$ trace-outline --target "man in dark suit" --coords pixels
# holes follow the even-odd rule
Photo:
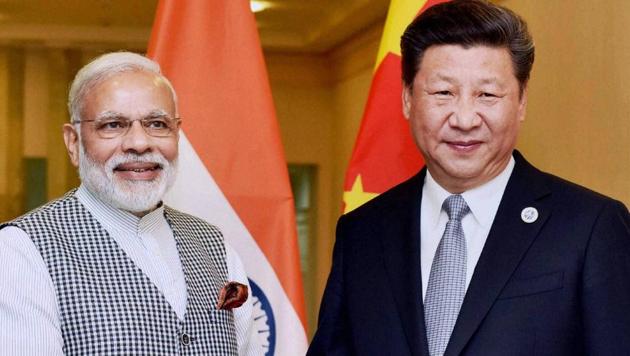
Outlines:
[[[534,46],[525,22],[510,10],[484,1],[454,1],[430,8],[410,24],[402,38],[403,110],[427,166],[419,174],[339,219],[333,265],[321,306],[319,326],[308,353],[314,355],[630,355],[630,216],[624,204],[535,169],[514,149],[527,102],[527,84],[534,57]]]

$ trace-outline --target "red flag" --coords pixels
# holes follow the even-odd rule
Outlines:
[[[361,125],[346,175],[344,186],[344,213],[347,213],[416,173],[423,164],[423,160],[411,136],[408,124],[402,113],[401,98],[402,87],[401,78],[400,38],[406,27],[418,13],[431,6],[447,0],[392,0],[390,6],[378,54],[376,66]]]
[[[179,97],[179,115],[183,118],[180,145],[180,166],[177,182],[169,193],[168,204],[203,218],[220,227],[226,239],[237,251],[242,258],[252,286],[253,295],[263,319],[259,331],[266,340],[267,355],[296,355],[305,353],[306,346],[304,302],[292,196],[285,160],[255,21],[247,0],[162,0],[159,4],[149,47],[149,56],[159,62],[165,75],[171,80]]]

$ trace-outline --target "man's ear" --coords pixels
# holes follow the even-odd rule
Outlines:
[[[181,127],[181,123],[182,123],[181,119],[177,121],[176,136],[179,141],[179,134]]]
[[[411,105],[412,95],[412,88],[407,86],[408,85],[403,84],[402,97],[402,111],[405,118],[408,119],[410,118]]]
[[[68,154],[72,163],[76,167],[78,167],[79,161],[79,147],[80,143],[79,140],[79,136],[74,125],[67,123],[63,125],[63,135]]]
[[[524,122],[526,115],[526,109],[527,105],[528,91],[527,86],[525,86],[520,96],[518,111],[518,117],[520,122]]]

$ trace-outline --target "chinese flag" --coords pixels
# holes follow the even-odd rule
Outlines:
[[[256,320],[255,333],[259,339],[261,349],[268,355],[299,355],[305,353],[307,346],[303,292],[292,195],[283,151],[255,20],[247,0],[160,0],[147,55],[159,62],[165,75],[170,79],[178,95],[179,115],[183,120],[180,141],[179,175],[166,200],[169,205],[205,219],[221,229],[227,242],[234,247],[243,260],[250,282]]]
[[[345,178],[343,199],[344,200],[344,214],[354,209],[416,173],[423,164],[423,160],[411,136],[408,124],[402,113],[401,96],[402,89],[401,76],[400,39],[406,27],[416,16],[427,8],[446,0],[392,0],[390,6],[377,58],[376,66],[359,132]]]

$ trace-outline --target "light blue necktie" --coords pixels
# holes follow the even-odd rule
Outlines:
[[[442,208],[447,214],[449,219],[433,260],[431,268],[425,300],[425,318],[430,356],[442,356],[445,351],[458,316],[465,294],[466,271],[467,257],[465,238],[461,220],[470,210],[464,199],[461,195],[451,195],[444,201]]]

